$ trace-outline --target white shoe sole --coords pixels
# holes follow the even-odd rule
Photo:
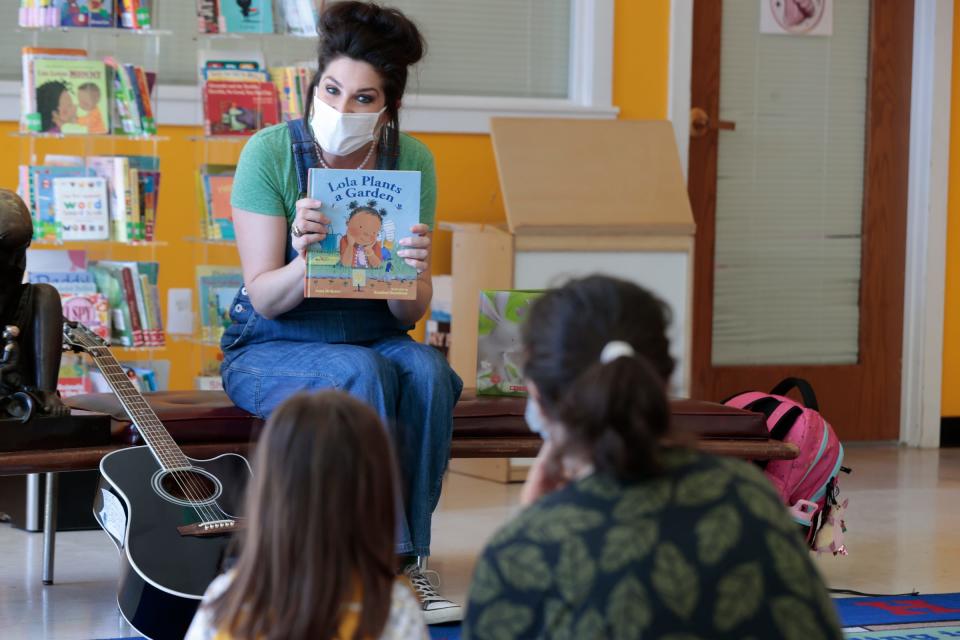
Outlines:
[[[423,611],[424,619],[427,625],[431,625],[462,621],[463,615],[462,607],[452,607],[431,611]]]

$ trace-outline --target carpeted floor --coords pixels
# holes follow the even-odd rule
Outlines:
[[[910,624],[916,626],[923,623],[939,623],[960,621],[960,593],[947,593],[912,596],[895,596],[840,598],[833,600],[844,627],[866,627],[878,625],[897,625]]]
[[[882,630],[861,630],[857,628],[845,629],[845,640],[938,640],[955,639],[960,637],[960,625],[940,626],[940,623],[933,623],[939,626],[896,625]]]

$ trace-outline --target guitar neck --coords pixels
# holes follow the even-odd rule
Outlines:
[[[87,350],[110,386],[121,402],[126,412],[162,467],[169,470],[190,467],[190,463],[142,395],[133,384],[127,374],[107,347],[94,347]]]

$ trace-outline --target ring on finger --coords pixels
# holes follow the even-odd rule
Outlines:
[[[301,237],[303,234],[302,230],[301,230],[297,224],[298,223],[293,223],[292,228],[292,235],[297,238]]]

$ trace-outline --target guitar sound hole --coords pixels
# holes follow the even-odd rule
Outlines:
[[[163,479],[161,485],[166,493],[177,499],[185,501],[206,501],[212,498],[216,492],[216,488],[213,482],[205,476],[191,471],[168,473]]]
[[[202,469],[195,468],[191,470],[166,471],[161,469],[154,476],[152,482],[154,489],[166,499],[176,504],[187,506],[195,506],[199,504],[208,504],[216,500],[222,492],[222,487],[216,477]]]

